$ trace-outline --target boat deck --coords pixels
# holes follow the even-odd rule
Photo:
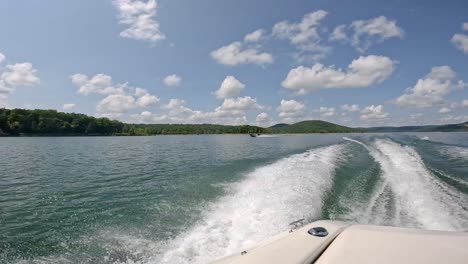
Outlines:
[[[256,247],[233,256],[227,257],[214,263],[219,264],[281,263],[295,263],[340,264],[344,263],[351,264],[368,264],[373,263],[388,264],[392,263],[430,264],[443,263],[464,264],[468,263],[468,233],[462,232],[431,231],[403,228],[365,225],[351,225],[342,222],[326,221],[317,221],[292,231],[283,233],[269,240],[262,243]],[[322,237],[311,235],[308,231],[315,227],[323,227],[328,231],[328,235]]]

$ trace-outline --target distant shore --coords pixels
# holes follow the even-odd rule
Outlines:
[[[457,124],[418,126],[388,127],[354,128],[319,120],[307,120],[292,124],[280,123],[267,128],[250,125],[190,124],[130,124],[106,118],[97,118],[83,114],[59,112],[55,110],[44,110],[10,109],[0,108],[0,137],[13,137],[17,136],[24,137],[49,136],[135,136],[168,135],[247,134],[309,134],[342,133],[417,132],[468,132],[468,122]]]

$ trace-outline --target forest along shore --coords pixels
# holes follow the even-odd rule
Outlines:
[[[297,134],[320,133],[355,133],[412,132],[459,132],[468,131],[468,122],[457,124],[420,126],[387,127],[353,128],[319,120],[308,120],[290,124],[277,124],[267,128],[257,126],[245,125],[194,124],[130,124],[106,118],[98,118],[76,113],[66,113],[53,110],[44,110],[10,109],[0,108],[0,136],[130,136],[163,135],[232,134]]]

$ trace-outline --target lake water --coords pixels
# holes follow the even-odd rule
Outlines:
[[[411,134],[337,134],[251,137],[243,135],[124,137],[0,138],[0,263],[206,263],[226,255],[236,253],[288,228],[288,223],[301,218],[311,221],[318,219],[333,219],[354,222],[442,230],[468,230],[468,133],[415,133]]]

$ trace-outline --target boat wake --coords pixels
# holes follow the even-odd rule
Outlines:
[[[343,137],[348,143],[342,143],[310,150],[304,153],[292,155],[265,166],[260,167],[246,174],[240,182],[222,185],[226,192],[224,196],[208,205],[200,207],[203,212],[198,222],[181,232],[173,239],[166,241],[143,236],[128,234],[121,230],[106,230],[96,233],[89,244],[95,244],[106,249],[105,263],[208,263],[215,260],[247,249],[288,229],[288,223],[303,218],[310,221],[325,217],[328,212],[331,219],[366,224],[375,224],[438,230],[457,231],[466,230],[468,226],[468,196],[437,177],[432,169],[426,167],[421,157],[413,147],[402,145],[387,138],[373,138],[364,141]],[[65,256],[57,258],[36,259],[33,263],[63,263],[65,258],[73,262],[92,262],[90,256]]]
[[[312,150],[282,159],[272,164],[259,168],[248,174],[244,180],[234,185],[228,190],[228,194],[212,205],[206,213],[202,221],[167,244],[166,253],[152,260],[157,263],[206,263],[227,255],[237,253],[287,229],[289,223],[300,218],[315,219],[319,217],[322,206],[323,195],[332,188],[334,171],[343,156],[344,144],[339,144]]]
[[[210,206],[200,222],[165,245],[164,253],[153,258],[150,262],[161,263],[206,263],[219,258],[239,252],[279,233],[287,229],[289,222],[302,218],[309,220],[320,218],[326,194],[333,188],[335,170],[347,161],[348,144],[338,144],[313,150],[282,159],[272,164],[259,168],[248,174],[244,180],[228,187],[228,194]],[[463,206],[468,197],[435,177],[426,166],[414,148],[401,145],[389,139],[377,139],[368,144],[349,138],[343,139],[363,146],[380,167],[380,178],[366,204],[353,204],[349,201],[354,220],[361,223],[413,227],[436,230],[465,230],[468,225],[468,211]],[[347,221],[350,217],[343,216]]]
[[[261,138],[268,138],[279,137],[279,135],[259,135],[256,137]]]
[[[416,227],[425,229],[453,231],[466,229],[468,225],[468,213],[464,205],[468,201],[468,197],[435,177],[425,165],[421,158],[414,148],[402,145],[387,139],[378,139],[369,145],[356,140],[345,138],[344,139],[364,146],[379,165],[382,171],[380,188],[375,188],[373,197],[369,202],[368,214],[366,218],[373,219],[376,224],[388,224],[398,226]],[[381,217],[389,214],[390,210],[391,219]]]
[[[444,155],[446,155],[452,158],[466,160],[468,160],[468,148],[456,146],[444,146],[439,148],[439,152]]]

